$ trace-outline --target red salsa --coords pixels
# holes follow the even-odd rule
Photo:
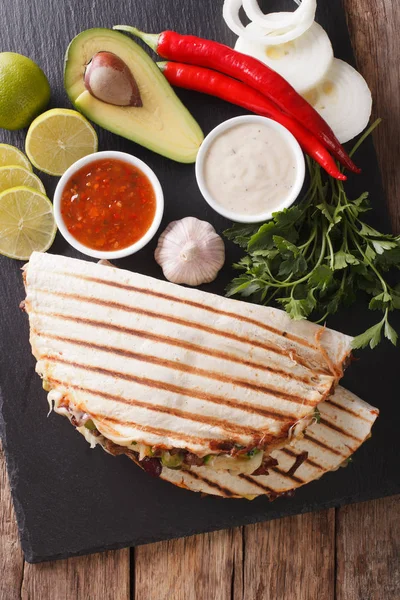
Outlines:
[[[61,212],[63,220],[69,232],[81,243],[87,247],[101,251],[112,251],[126,248],[142,238],[154,220],[156,205],[155,192],[149,179],[139,168],[118,159],[100,159],[82,168],[73,175],[66,184],[61,199]]]

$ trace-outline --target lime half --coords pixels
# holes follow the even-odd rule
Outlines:
[[[20,186],[3,191],[0,195],[0,253],[14,259],[27,260],[33,251],[45,251],[49,249],[54,240],[57,229],[53,214],[52,204],[46,196],[34,189],[24,186]]]
[[[46,195],[46,191],[42,182],[35,174],[23,167],[17,166],[9,166],[1,167],[0,165],[0,193],[7,189],[19,186],[24,186],[32,188],[39,191]]]
[[[51,109],[38,117],[33,121],[28,131],[25,147],[29,159],[36,168],[50,175],[60,176],[77,160],[89,154],[96,152],[98,147],[97,134],[89,122],[79,112],[69,109]]]
[[[32,166],[27,157],[17,148],[13,146],[6,144],[0,144],[0,167],[5,166],[21,166],[31,171],[32,171]]]

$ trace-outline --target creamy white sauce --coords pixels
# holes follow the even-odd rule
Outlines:
[[[288,196],[295,182],[297,174],[297,164],[294,152],[287,140],[277,131],[267,124],[243,123],[222,132],[211,144],[205,157],[204,168],[205,185],[213,198],[220,206],[237,213],[251,216],[277,210]]]

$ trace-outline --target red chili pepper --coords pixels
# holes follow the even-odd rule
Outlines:
[[[334,160],[318,139],[296,121],[284,113],[261,93],[246,85],[225,75],[212,70],[181,63],[169,62],[159,62],[158,65],[171,85],[197,91],[218,97],[224,100],[242,107],[260,115],[269,117],[286,127],[295,137],[305,152],[320,164],[332,177],[342,180],[346,180],[346,176],[339,170]]]
[[[162,57],[166,59],[213,69],[240,80],[257,90],[274,102],[283,110],[299,122],[318,138],[321,142],[345,167],[356,173],[361,172],[348,155],[326,122],[308,102],[298,94],[286,80],[262,62],[250,56],[240,53],[221,43],[194,36],[184,35],[168,30],[158,34],[149,34],[141,31],[134,27],[117,25],[114,29],[125,31],[137,36]]]

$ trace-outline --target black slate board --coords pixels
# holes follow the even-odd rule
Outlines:
[[[374,429],[372,438],[356,455],[353,464],[299,490],[294,498],[278,500],[271,504],[265,497],[252,502],[201,497],[149,477],[124,457],[114,458],[97,449],[92,452],[83,438],[75,432],[66,419],[53,414],[47,418],[46,395],[34,370],[34,362],[28,341],[28,319],[17,307],[24,296],[20,270],[21,263],[0,258],[1,351],[0,374],[2,398],[3,439],[23,549],[28,562],[35,562],[144,543],[255,522],[383,496],[399,492],[397,449],[399,409],[396,387],[399,363],[399,352],[385,342],[374,351],[364,351],[346,374],[344,382],[348,388],[381,409],[381,415]],[[222,0],[122,0],[112,3],[99,0],[84,0],[79,3],[50,0],[16,0],[3,4],[0,49],[23,53],[37,61],[48,75],[53,92],[52,106],[69,106],[62,84],[63,55],[69,40],[85,28],[123,23],[134,24],[145,30],[156,32],[168,28],[216,39],[232,45],[235,38],[222,21]],[[100,149],[115,149],[130,152],[145,160],[156,171],[164,188],[166,204],[163,226],[174,219],[190,215],[211,221],[220,232],[229,224],[211,210],[202,199],[195,182],[193,166],[176,164],[105,131],[99,131]],[[376,227],[389,228],[374,150],[370,139],[356,157],[364,171],[363,176],[351,178],[349,185],[355,193],[369,189],[375,210],[373,217]],[[333,42],[336,56],[354,62],[341,0],[319,1],[318,20],[327,30]],[[196,93],[178,92],[206,132],[224,120],[243,113],[240,109]],[[328,325],[354,335],[374,320],[365,308],[357,306],[332,318]],[[119,261],[118,266],[158,277],[163,276],[153,259],[154,243],[135,256]],[[203,288],[221,294],[232,275],[230,265],[237,256],[237,249],[227,243],[227,265],[216,282]],[[0,132],[0,141],[23,146],[24,132]],[[79,257],[58,235],[50,252]],[[54,192],[56,178],[43,177],[49,196]],[[290,0],[274,2],[277,7],[290,6]],[[397,317],[396,327],[400,332],[400,322]]]

